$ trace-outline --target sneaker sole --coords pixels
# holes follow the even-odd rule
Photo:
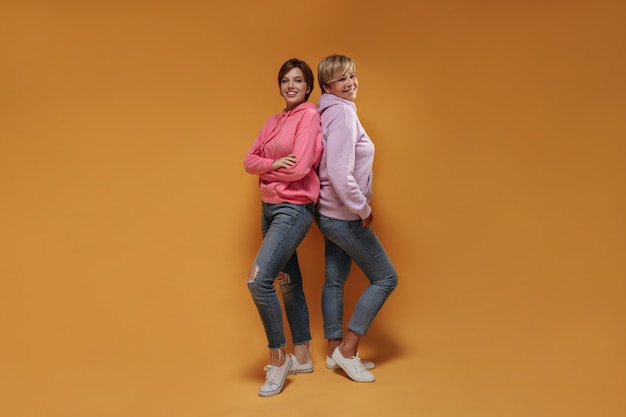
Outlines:
[[[306,368],[308,369],[304,369],[292,370],[287,373],[291,374],[306,374],[311,373],[315,370],[312,368]]]

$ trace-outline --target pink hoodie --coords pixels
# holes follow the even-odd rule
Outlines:
[[[259,175],[259,185],[263,201],[271,204],[284,203],[303,204],[316,203],[319,196],[319,181],[316,171],[322,153],[320,115],[313,104],[305,102],[292,109],[270,117],[266,121],[255,141],[245,156],[244,163],[245,170],[250,174]],[[290,154],[294,154],[297,161],[294,166],[287,168],[272,169],[274,160],[284,157]]]
[[[320,196],[316,208],[319,213],[328,217],[344,220],[356,220],[368,218],[371,213],[370,201],[372,196],[372,170],[375,150],[374,145],[366,133],[358,118],[355,104],[351,101],[326,93],[319,98],[318,105],[321,115],[324,151],[319,167],[319,176],[321,184]]]

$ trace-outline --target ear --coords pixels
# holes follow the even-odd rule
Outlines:
[[[323,91],[324,93],[328,93],[329,91],[329,87],[328,85],[324,85],[323,87]]]

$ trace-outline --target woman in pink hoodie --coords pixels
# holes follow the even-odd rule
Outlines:
[[[312,70],[303,60],[291,59],[284,63],[278,72],[278,85],[286,106],[282,112],[267,119],[257,138],[245,156],[244,165],[247,172],[259,176],[259,184],[262,200],[261,228],[264,239],[248,274],[247,284],[258,311],[266,333],[270,356],[269,365],[265,366],[266,380],[258,392],[260,396],[271,396],[280,393],[287,373],[306,373],[314,371],[309,349],[310,334],[308,309],[303,289],[296,249],[307,233],[313,221],[315,204],[319,195],[319,181],[316,171],[322,153],[320,117],[315,105],[306,102],[315,86]],[[281,290],[294,346],[294,354],[285,354],[284,347],[286,343],[280,302],[274,286],[274,281]]]
[[[374,158],[374,146],[359,120],[354,102],[357,96],[358,82],[355,63],[348,56],[332,55],[323,59],[318,65],[318,81],[323,93],[317,104],[321,114],[324,152],[319,167],[319,175],[321,187],[316,216],[316,222],[325,239],[325,280],[322,296],[322,310],[324,321],[324,334],[328,342],[326,366],[332,369],[342,369],[356,382],[373,382],[376,377],[368,370],[375,366],[372,362],[360,360],[357,353],[359,343],[387,298],[397,285],[397,274],[382,245],[371,227],[373,217],[370,202],[372,195],[372,169]],[[347,332],[343,335],[343,291],[353,260],[371,282],[359,298],[347,326]]]

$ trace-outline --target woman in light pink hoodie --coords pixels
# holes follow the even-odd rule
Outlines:
[[[309,350],[310,335],[308,310],[303,289],[296,249],[307,233],[313,221],[315,204],[319,195],[319,180],[316,172],[322,152],[320,117],[315,105],[306,102],[314,86],[313,72],[305,62],[297,59],[291,59],[284,63],[278,72],[278,85],[286,106],[282,112],[267,119],[257,138],[245,156],[244,165],[247,172],[258,176],[262,202],[261,228],[264,239],[249,272],[247,284],[258,311],[266,333],[270,355],[269,365],[265,366],[266,380],[258,394],[263,397],[275,395],[281,392],[287,373],[312,373],[313,365]],[[285,354],[284,347],[286,343],[280,302],[274,286],[274,281],[281,291],[294,345],[294,354]]]
[[[323,59],[318,66],[318,81],[323,92],[318,104],[321,115],[324,152],[319,167],[319,175],[321,187],[316,216],[316,222],[325,239],[325,280],[322,296],[322,310],[324,321],[324,334],[328,342],[326,366],[332,369],[342,369],[356,382],[372,382],[376,379],[369,370],[375,366],[372,362],[361,360],[357,353],[359,343],[387,298],[397,285],[397,274],[382,245],[371,227],[373,217],[370,203],[372,195],[372,169],[374,158],[374,146],[359,120],[354,102],[357,96],[358,82],[355,63],[348,56],[332,55]],[[347,326],[347,332],[343,335],[343,291],[353,260],[371,282],[358,300]]]

